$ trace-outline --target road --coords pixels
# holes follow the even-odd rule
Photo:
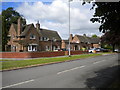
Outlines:
[[[2,88],[90,88],[105,87],[105,85],[111,81],[115,76],[118,69],[118,54],[113,54],[109,55],[106,55],[100,56],[84,59],[67,62],[55,64],[48,65],[36,67],[23,69],[10,71],[6,71],[2,73]]]

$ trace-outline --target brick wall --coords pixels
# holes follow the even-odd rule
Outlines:
[[[87,53],[89,51],[81,51],[77,50],[79,51],[71,51],[71,55],[75,55]]]
[[[0,52],[0,58],[33,58],[46,57],[52,57],[61,56],[68,55],[68,51],[59,51],[57,52]],[[87,51],[71,51],[71,55],[75,55],[80,54],[87,53]]]

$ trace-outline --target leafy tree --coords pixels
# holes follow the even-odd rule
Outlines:
[[[94,24],[96,22],[101,23],[100,28],[99,26],[99,31],[105,33],[102,37],[102,42],[105,42],[109,44],[112,44],[113,48],[113,52],[114,50],[114,48],[117,44],[117,46],[120,45],[120,43],[117,43],[120,41],[119,37],[120,39],[120,30],[119,32],[120,28],[120,1],[118,2],[94,2],[92,3],[93,5],[91,9],[95,9],[95,14],[94,12],[93,18],[90,19],[90,22],[91,20]],[[85,4],[85,3],[86,2],[82,3]],[[91,1],[93,0],[89,0]]]
[[[93,35],[91,36],[93,37],[99,37],[95,34]]]
[[[22,15],[21,15],[11,7],[7,8],[7,9],[2,11],[2,51],[5,51],[5,45],[7,44],[7,40],[8,38],[7,39],[8,32],[10,28],[10,25],[13,23],[17,24],[17,21],[19,17],[22,17]],[[26,24],[26,21],[23,17],[22,20],[23,25]]]
[[[4,17],[2,17],[2,51],[5,51],[5,46],[7,43],[7,35],[8,33],[7,28],[6,24],[7,26],[6,21]]]
[[[102,43],[105,43],[106,45],[106,43],[113,46],[113,53],[116,45],[118,48],[120,44],[119,40],[120,42],[120,35],[119,37],[120,34],[119,33],[115,33],[112,31],[113,32],[110,31],[108,32],[106,32],[101,38]]]
[[[0,15],[0,51],[2,51],[2,15]]]
[[[96,5],[95,12],[92,19],[91,20],[93,23],[96,22],[102,23],[101,24],[99,28],[100,32],[102,31],[104,33],[108,31],[114,31],[114,33],[119,33],[120,25],[120,2],[94,2],[93,5],[92,10]]]

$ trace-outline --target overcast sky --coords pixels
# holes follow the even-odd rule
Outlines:
[[[63,39],[68,39],[69,35],[69,9],[68,2],[67,2],[64,0],[55,0],[51,2],[44,2],[40,1],[34,2],[23,2],[18,4],[18,2],[16,2],[13,6],[17,12],[24,16],[27,21],[27,24],[31,24],[32,23],[36,24],[39,19],[40,25],[41,23],[41,28],[43,28],[58,31],[58,32],[62,38]],[[70,29],[71,33],[75,35],[76,34],[81,35],[85,34],[89,36],[94,35],[92,34],[96,34],[101,37],[102,33],[100,33],[98,29],[100,24],[96,23],[92,24],[94,23],[90,22],[90,17],[91,19],[94,12],[94,10],[90,10],[91,6],[91,4],[82,5],[82,2],[75,0],[71,2],[70,3],[70,27],[71,25]],[[6,7],[11,4],[7,4],[7,2],[3,4],[5,4],[7,5]],[[4,7],[5,9],[5,6]]]

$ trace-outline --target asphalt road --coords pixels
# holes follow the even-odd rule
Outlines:
[[[23,69],[18,70],[8,71],[2,72],[2,88],[93,88],[104,87],[113,80],[114,77],[116,77],[116,74],[118,70],[118,54],[112,54],[110,55],[106,55],[100,56],[84,59],[67,62],[55,64],[48,65],[36,67]]]

